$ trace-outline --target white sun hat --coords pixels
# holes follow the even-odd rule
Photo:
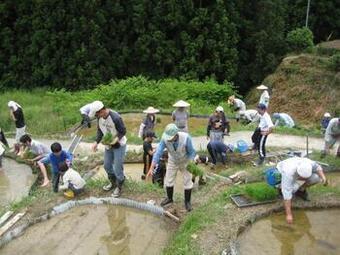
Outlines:
[[[224,110],[222,106],[218,106],[215,111],[218,112],[224,112]]]
[[[312,175],[312,164],[308,162],[300,162],[298,166],[297,167],[297,171],[298,175],[302,177],[303,178],[307,179],[308,178]]]
[[[267,90],[268,88],[268,87],[262,84],[260,86],[256,87],[258,90]]]
[[[158,113],[159,111],[159,110],[151,106],[149,106],[145,111],[144,109],[143,113],[152,114]]]
[[[174,107],[189,107],[190,105],[190,104],[182,100],[180,100],[176,102],[173,106]]]
[[[330,113],[326,112],[324,115],[324,117],[331,117]]]
[[[104,108],[104,104],[100,101],[95,101],[91,103],[90,107],[90,111],[89,116],[90,118],[94,118],[96,113],[103,108]]]

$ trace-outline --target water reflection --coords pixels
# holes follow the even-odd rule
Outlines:
[[[169,226],[165,223],[163,219],[146,212],[140,211],[133,209],[115,206],[81,206],[73,209],[44,222],[36,224],[28,229],[23,235],[9,243],[0,250],[0,255],[25,254],[33,254],[37,255],[41,254],[90,254],[111,255],[160,254],[165,245],[170,234],[168,230]]]
[[[286,225],[284,213],[275,214],[254,224],[249,230],[242,234],[239,238],[239,250],[240,254],[254,254],[255,249],[257,254],[286,255],[313,254],[311,255],[332,254],[340,254],[340,235],[338,235],[339,221],[339,216],[340,210],[307,211],[299,210],[294,210],[294,225]]]
[[[3,160],[3,170],[0,171],[0,205],[5,205],[12,201],[17,200],[26,195],[27,195],[31,187],[34,182],[35,178],[30,167],[26,165],[17,163],[13,160],[5,158]]]

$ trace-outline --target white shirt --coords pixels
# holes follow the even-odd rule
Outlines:
[[[78,189],[82,189],[85,185],[86,184],[85,180],[81,177],[79,173],[71,168],[69,168],[65,173],[63,176],[63,185],[60,186],[60,189],[63,190],[69,188],[69,184],[72,183],[75,188]]]
[[[266,90],[264,90],[260,97],[260,99],[259,103],[265,104],[267,107],[268,109],[269,101],[270,97],[268,91]]]
[[[312,171],[315,172],[317,167],[317,164],[313,161],[307,158],[293,157],[294,158],[289,158],[278,163],[277,166],[278,171],[281,173],[281,187],[284,200],[288,200],[292,199],[293,194],[299,189],[300,185],[302,185],[297,182],[298,179],[297,168],[299,164],[312,164]]]
[[[239,108],[239,111],[244,111],[246,110],[246,106],[244,102],[240,99],[236,99],[238,98],[234,99],[234,106],[235,108]]]
[[[340,126],[338,118],[335,118],[331,119],[329,123],[325,132],[326,135],[331,135],[333,136],[340,135]]]
[[[260,131],[267,131],[272,127],[274,126],[269,114],[266,112],[261,116],[260,117],[260,122],[258,127],[262,130]]]
[[[88,103],[90,104],[87,104],[80,108],[80,113],[82,114],[89,115],[91,108],[91,104],[93,103]]]
[[[251,109],[244,111],[244,118],[248,120],[248,121],[255,122],[259,120],[260,119],[260,115],[257,110]]]
[[[29,147],[30,151],[37,155],[42,155],[49,154],[51,152],[49,148],[45,145],[38,141],[32,139],[31,144]]]

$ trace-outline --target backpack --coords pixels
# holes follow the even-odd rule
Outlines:
[[[281,174],[276,167],[271,167],[273,168],[266,169],[265,172],[265,179],[268,185],[272,186],[273,187],[277,187],[277,185],[281,183]]]

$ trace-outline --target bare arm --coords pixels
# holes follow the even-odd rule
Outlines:
[[[10,110],[10,115],[13,120],[16,121],[16,119],[14,115],[13,110]]]

